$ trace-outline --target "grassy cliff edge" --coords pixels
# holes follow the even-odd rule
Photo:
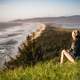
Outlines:
[[[63,65],[60,65],[59,63],[60,57],[60,53],[62,49],[67,48],[67,49],[70,48],[71,42],[71,32],[72,30],[60,28],[51,27],[48,25],[44,31],[43,31],[39,37],[31,41],[29,36],[27,39],[28,43],[27,47],[24,43],[23,46],[24,44],[24,49],[20,49],[19,47],[19,49],[21,53],[21,56],[16,59],[18,60],[15,60],[9,63],[8,66],[10,68],[2,72],[0,72],[0,80],[79,80],[80,78],[80,60],[77,61],[77,64],[73,64],[69,63],[71,62],[65,61]]]

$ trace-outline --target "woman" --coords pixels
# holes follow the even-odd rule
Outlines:
[[[75,63],[75,58],[80,58],[80,32],[78,30],[74,30],[73,32],[72,30],[72,44],[70,50],[64,50],[66,49],[62,50],[61,55],[60,63],[62,64],[63,62],[64,55],[70,62]]]

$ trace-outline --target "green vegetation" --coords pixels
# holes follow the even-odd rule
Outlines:
[[[20,53],[21,53],[20,57],[16,58],[18,59],[16,60],[13,61],[13,60],[7,64],[8,68],[13,68],[17,66],[18,68],[18,66],[22,66],[24,67],[28,65],[33,65],[42,60],[42,61],[54,58],[57,58],[57,62],[59,62],[60,52],[61,54],[62,49],[67,48],[67,49],[70,48],[71,42],[70,44],[71,40],[71,31],[67,31],[63,29],[57,29],[53,27],[49,27],[49,25],[45,30],[41,35],[41,36],[36,39],[31,41],[31,37],[29,36],[27,37],[26,42],[25,41],[22,45],[24,46],[23,49],[19,48]],[[26,44],[27,41],[27,46]]]
[[[60,63],[55,64],[53,60],[49,60],[49,61],[37,63],[35,66],[30,66],[25,68],[25,69],[21,67],[17,68],[16,68],[13,70],[9,70],[5,72],[2,72],[0,75],[0,80],[80,80],[80,61],[76,62],[78,63],[76,64],[75,65],[68,62],[67,62],[62,65],[58,64]]]
[[[9,68],[4,71],[0,73],[0,80],[79,80],[80,78],[80,59],[79,61],[78,59],[76,64],[72,64],[67,61],[64,61],[64,64],[60,65],[59,63],[61,50],[65,48],[65,49],[69,49],[71,44],[71,31],[73,30],[63,29],[62,29],[51,27],[48,26],[45,31],[41,34],[41,36],[36,39],[32,41],[31,42],[31,37],[27,37],[26,41],[28,42],[26,46],[26,43],[23,43],[24,48],[23,49],[19,48],[19,50],[21,54],[16,60],[13,60],[5,65]]]

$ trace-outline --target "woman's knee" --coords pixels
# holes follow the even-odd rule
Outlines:
[[[64,50],[63,48],[62,53],[66,52],[65,48]]]

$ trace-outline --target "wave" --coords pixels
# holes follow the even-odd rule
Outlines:
[[[18,48],[21,44],[22,42],[26,40],[26,36],[30,35],[32,32],[36,32],[37,31],[36,35],[37,34],[38,35],[34,38],[38,38],[36,37],[40,36],[41,31],[40,33],[40,31],[45,28],[41,28],[41,26],[44,24],[36,23],[32,23],[26,24],[24,23],[23,25],[19,26],[12,26],[6,29],[5,29],[1,32],[0,33],[0,68],[3,68],[5,62],[9,61],[11,56],[13,58],[15,59],[15,55],[16,56],[18,52]]]

